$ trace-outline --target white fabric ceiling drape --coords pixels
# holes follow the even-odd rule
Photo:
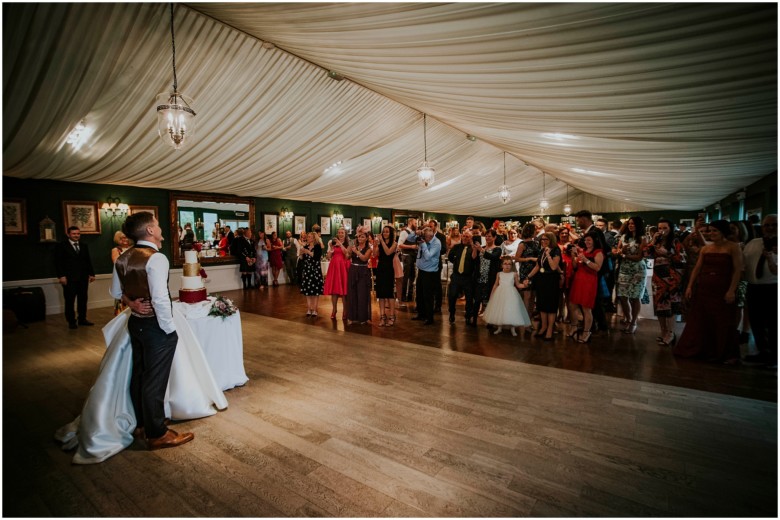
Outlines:
[[[157,138],[154,95],[170,90],[172,79],[168,4],[7,4],[4,8],[4,58],[3,175],[30,178],[118,184],[481,215],[520,215],[536,213],[542,192],[542,170],[553,213],[565,203],[567,182],[572,204],[582,201],[598,212],[656,208],[699,209],[777,169],[777,5],[771,4],[206,4],[176,5],[177,72],[180,91],[194,98],[198,119],[196,142],[185,151],[171,152]],[[416,183],[416,171],[423,159],[422,111],[428,114],[427,159],[436,169],[436,183],[426,191]],[[94,133],[79,151],[64,143],[68,133],[82,118]],[[512,201],[502,206],[496,192],[502,182],[504,149]],[[326,77],[331,69],[349,79],[339,82]],[[335,161],[343,161],[339,168],[324,172]]]

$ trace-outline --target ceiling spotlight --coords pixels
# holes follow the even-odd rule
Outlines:
[[[341,81],[345,79],[343,76],[336,72],[337,71],[330,70],[327,75],[332,79],[333,79],[337,81]]]
[[[472,142],[473,142],[477,140],[477,137],[470,134],[467,134],[466,139]]]
[[[275,48],[275,44],[271,43],[273,42],[264,41],[262,44],[262,48],[267,50],[271,50]]]

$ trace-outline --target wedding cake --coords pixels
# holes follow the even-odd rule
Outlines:
[[[197,303],[207,299],[207,292],[200,274],[201,268],[198,259],[198,252],[193,250],[184,251],[185,259],[183,266],[183,272],[181,289],[179,291],[179,301],[187,303]]]

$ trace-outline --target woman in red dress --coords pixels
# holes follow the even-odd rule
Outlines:
[[[579,343],[587,343],[590,339],[593,320],[592,310],[595,304],[598,290],[598,273],[604,260],[604,256],[601,249],[594,249],[598,242],[598,238],[594,231],[585,236],[585,249],[577,247],[572,249],[571,257],[574,265],[575,273],[569,295],[569,314],[571,318],[571,325],[567,335],[576,339]],[[578,315],[578,311],[583,315],[583,329],[578,331],[574,317]]]
[[[571,243],[570,230],[566,227],[561,227],[558,232],[558,246],[561,250],[561,269],[564,273],[561,288],[561,297],[558,314],[559,314],[558,320],[566,323],[570,323],[570,316],[563,317],[567,313],[568,305],[568,296],[574,276],[574,261],[570,253],[575,246]]]
[[[278,277],[281,270],[284,266],[284,262],[282,258],[283,243],[274,230],[266,240],[266,248],[269,253],[269,262],[271,267],[273,280],[273,286],[278,286]]]
[[[709,224],[709,237],[711,243],[701,248],[697,262],[691,274],[685,296],[691,303],[684,330],[677,345],[674,349],[674,354],[683,357],[703,356],[710,361],[735,364],[739,361],[739,337],[736,330],[737,322],[737,312],[736,293],[743,268],[742,252],[738,244],[725,239],[729,233],[729,223],[723,219]]]
[[[344,301],[344,307],[346,308],[346,299],[348,287],[349,249],[349,240],[346,234],[346,230],[342,227],[337,232],[335,237],[328,244],[327,256],[330,261],[325,279],[324,290],[323,295],[331,295],[332,307],[331,319],[336,319],[336,315],[338,308],[338,300],[340,296]]]

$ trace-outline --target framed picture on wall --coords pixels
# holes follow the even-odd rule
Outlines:
[[[680,225],[684,225],[690,230],[692,230],[694,225],[694,219],[680,219]]]
[[[26,203],[24,199],[18,199],[10,198],[8,199],[3,199],[3,228],[5,234],[14,235],[27,235],[26,214]]]
[[[294,216],[294,232],[297,236],[306,229],[306,216]]]
[[[388,225],[389,221],[387,219],[383,219],[381,222],[381,229],[385,229],[383,228]]]
[[[277,225],[277,215],[273,214],[264,214],[264,231],[266,235],[269,235],[273,232],[278,232]]]
[[[153,214],[155,218],[159,221],[159,215],[157,206],[143,206],[131,205],[127,215],[143,212],[149,212]]]
[[[365,218],[365,217],[361,219],[363,228],[370,230],[372,229],[372,222],[370,218]]]
[[[347,234],[350,234],[352,230],[352,218],[343,218],[342,220],[342,224],[341,224],[345,229]]]
[[[331,235],[331,216],[324,216],[320,215],[319,217],[321,232],[322,235]]]
[[[63,208],[64,222],[66,233],[69,227],[75,226],[80,229],[81,234],[101,234],[101,222],[99,216],[99,203],[92,201],[63,201]]]

